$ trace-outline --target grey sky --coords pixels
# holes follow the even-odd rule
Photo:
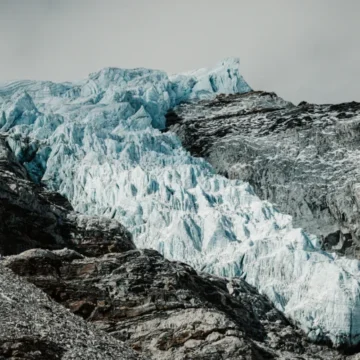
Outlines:
[[[273,91],[291,101],[332,102],[360,100],[360,0],[354,0],[140,0],[0,0],[0,82],[15,79],[36,79],[60,81],[84,78],[90,73],[107,66],[126,67],[145,67],[162,69],[171,73],[201,67],[212,66],[225,57],[236,56],[241,58],[241,72],[252,88]]]

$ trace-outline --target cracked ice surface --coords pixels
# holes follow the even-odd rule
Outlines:
[[[237,180],[229,180],[216,174],[210,165],[200,158],[191,157],[182,147],[180,141],[174,134],[161,132],[166,111],[183,101],[194,101],[214,96],[215,93],[229,93],[246,92],[251,90],[239,73],[237,59],[227,59],[213,69],[205,69],[169,77],[165,72],[145,69],[128,70],[108,68],[90,75],[88,79],[75,83],[56,84],[49,82],[19,81],[0,86],[0,129],[8,134],[8,143],[36,181],[41,181],[51,188],[67,196],[76,210],[89,214],[99,214],[120,220],[133,234],[137,246],[157,249],[168,258],[184,261],[199,269],[226,276],[243,276],[271,299],[276,306],[297,322],[314,339],[330,338],[334,343],[358,343],[360,339],[359,274],[359,262],[338,257],[321,251],[316,238],[292,227],[291,217],[280,213],[269,203],[258,198],[247,183]]]

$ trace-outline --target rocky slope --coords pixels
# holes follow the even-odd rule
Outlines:
[[[140,353],[144,358],[159,359],[303,359],[345,359],[344,355],[327,347],[310,344],[303,332],[292,325],[268,300],[240,278],[229,280],[198,272],[186,264],[166,260],[155,250],[136,250],[129,236],[122,226],[113,220],[110,235],[107,220],[92,218],[93,229],[77,227],[77,222],[72,224],[72,231],[77,235],[69,238],[61,230],[62,223],[79,217],[61,196],[46,190],[28,180],[26,171],[13,155],[3,138],[1,150],[0,195],[4,215],[12,222],[1,220],[2,249],[9,249],[7,253],[13,253],[22,248],[38,247],[1,259],[0,267],[0,358],[45,360],[52,359],[137,359]],[[85,320],[97,326],[86,325]],[[80,246],[89,242],[91,246]],[[64,244],[71,247],[61,249]],[[22,277],[15,276],[9,269]]]
[[[86,216],[74,212],[69,202],[62,196],[30,181],[26,170],[18,161],[6,143],[6,137],[0,137],[0,255],[16,254],[22,251],[36,247],[52,249],[60,249],[67,246],[88,255],[96,255],[114,251],[130,250],[135,248],[130,235],[124,227],[116,221],[106,218]]]
[[[121,342],[99,330],[79,317],[74,315],[62,306],[50,300],[46,294],[31,284],[15,275],[0,262],[0,359],[23,360],[61,360],[70,359],[93,360],[101,359],[112,360],[118,359],[131,360],[141,359],[139,355]]]
[[[217,171],[231,178],[238,178],[249,182],[259,196],[276,204],[280,210],[293,216],[294,225],[302,228],[321,237],[323,248],[345,254],[350,257],[360,258],[360,212],[360,186],[359,145],[360,103],[348,103],[333,105],[316,105],[303,102],[297,106],[283,100],[273,93],[259,92],[251,92],[241,95],[220,96],[213,100],[181,105],[167,114],[167,127],[178,134],[184,146],[194,155],[204,157],[214,166]]]
[[[33,248],[62,249],[65,245],[90,256],[100,255],[113,251],[122,251],[136,249],[129,234],[119,222],[103,218],[86,216],[75,213],[67,200],[59,194],[50,191],[30,181],[26,170],[18,161],[7,145],[4,137],[0,137],[0,341],[0,359],[25,359],[34,360],[67,359],[139,359],[139,355],[121,342],[116,340],[95,328],[51,300],[39,289],[20,278],[4,267],[1,256],[18,253],[24,250]]]
[[[302,332],[291,325],[281,313],[263,296],[241,279],[229,280],[197,272],[186,264],[167,261],[155,250],[134,250],[123,253],[114,253],[95,258],[86,258],[76,252],[66,249],[58,251],[40,250],[34,249],[21,254],[8,257],[3,261],[4,265],[34,284],[76,314],[93,323],[118,339],[124,341],[139,352],[151,359],[230,359],[345,359],[346,357],[333,350],[312,344],[307,340]]]
[[[178,137],[172,132],[163,133],[158,129],[165,127],[165,112],[183,102],[211,99],[218,93],[243,93],[251,90],[240,75],[237,60],[227,59],[214,68],[173,76],[155,70],[106,68],[77,83],[55,84],[50,82],[22,81],[0,86],[0,126],[9,146],[34,181],[67,197],[75,210],[88,215],[99,215],[120,221],[132,234],[137,247],[156,249],[168,259],[184,261],[199,271],[207,271],[220,276],[242,276],[275,304],[277,308],[296,321],[312,340],[331,341],[337,346],[344,344],[352,346],[360,343],[360,279],[359,262],[324,252],[317,237],[293,226],[291,216],[281,212],[269,202],[260,200],[249,184],[239,180],[230,180],[216,173],[213,167],[203,159],[191,156],[183,147]]]

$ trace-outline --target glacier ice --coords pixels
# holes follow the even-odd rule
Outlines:
[[[184,150],[178,138],[172,133],[163,131],[166,111],[184,101],[195,101],[211,97],[218,93],[234,93],[252,91],[239,73],[238,59],[227,59],[212,69],[204,69],[171,76],[157,70],[107,68],[92,74],[82,82],[57,84],[49,82],[19,81],[0,86],[0,131],[7,133],[9,145],[24,164],[33,178],[68,197],[76,210],[88,214],[102,215],[120,220],[132,233],[137,246],[157,249],[168,258],[186,262],[201,270],[225,276],[241,276],[269,297],[277,307],[299,324],[313,340],[330,339],[335,345],[360,343],[359,262],[338,257],[320,250],[317,238],[293,227],[291,217],[280,213],[272,204],[260,200],[247,183],[237,180],[229,180],[216,174],[211,166],[201,158],[194,158]]]

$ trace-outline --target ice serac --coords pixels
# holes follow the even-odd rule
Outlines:
[[[245,93],[251,91],[250,87],[243,78],[239,72],[240,59],[236,58],[228,58],[221,62],[215,68],[211,69],[204,68],[172,76],[170,79],[176,84],[180,85],[181,92],[177,94],[179,100],[183,99],[184,101],[194,99],[194,100],[207,99],[215,93],[231,94],[238,93]]]
[[[8,84],[0,89],[3,100],[0,112],[5,125],[1,129],[7,133],[8,144],[34,179],[65,195],[76,210],[91,215],[101,215],[120,220],[132,233],[137,247],[152,247],[168,258],[186,262],[197,268],[225,276],[241,276],[269,297],[274,304],[298,323],[312,339],[332,341],[335,345],[356,344],[360,341],[359,262],[321,251],[317,238],[293,227],[291,217],[280,212],[270,203],[259,199],[249,184],[240,180],[230,180],[216,174],[214,170],[204,159],[192,157],[182,146],[178,137],[173,133],[160,131],[165,125],[165,112],[182,102],[210,98],[216,94],[246,92],[251,90],[239,74],[237,60],[226,60],[213,69],[197,71],[169,77],[164,72],[144,69],[129,70],[110,68],[102,70],[75,84],[47,84],[48,91],[40,91],[38,83]],[[20,96],[31,97],[36,110],[26,102],[28,111],[19,111],[15,122],[8,122],[9,111]],[[36,115],[29,120],[30,112]]]

